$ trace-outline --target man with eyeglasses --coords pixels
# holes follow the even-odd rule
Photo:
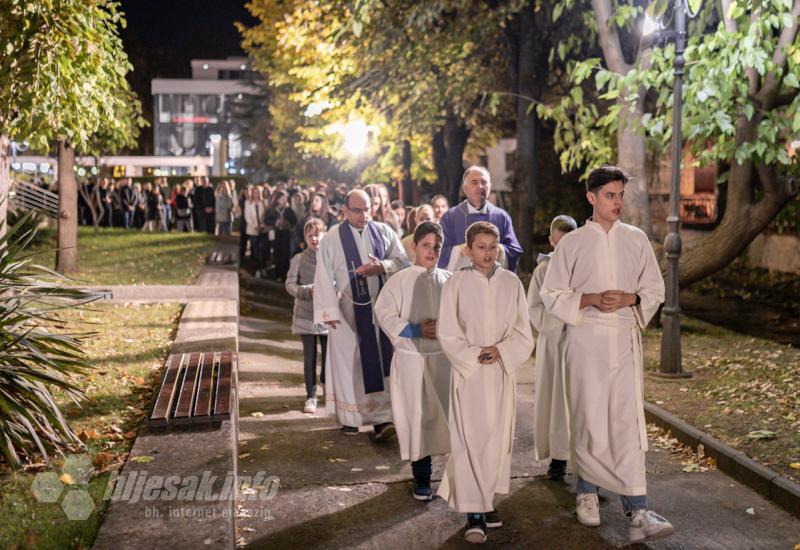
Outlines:
[[[375,321],[373,311],[374,303],[387,276],[408,266],[409,262],[397,234],[387,225],[369,220],[370,198],[363,190],[352,190],[346,196],[343,209],[345,221],[329,231],[320,244],[314,281],[314,322],[329,326],[329,352],[327,356],[325,394],[326,414],[338,416],[344,435],[358,435],[360,426],[373,426],[376,439],[385,438],[394,432],[388,378],[393,349],[389,340]]]

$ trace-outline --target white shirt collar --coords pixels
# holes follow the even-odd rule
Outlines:
[[[589,218],[586,222],[586,226],[588,226],[596,231],[606,234],[606,231],[603,226]],[[608,232],[609,233],[618,227],[621,222],[618,218],[612,225]]]
[[[479,210],[475,208],[467,201],[468,214],[488,214],[488,205],[489,203],[487,199]]]

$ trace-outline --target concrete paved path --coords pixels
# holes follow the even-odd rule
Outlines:
[[[260,470],[280,478],[280,488],[272,500],[239,500],[236,530],[241,544],[254,548],[361,548],[365,549],[468,548],[462,538],[464,517],[449,510],[440,498],[424,504],[410,498],[410,466],[400,460],[396,441],[374,442],[367,431],[356,437],[342,436],[334,419],[301,413],[304,400],[301,343],[290,333],[291,311],[284,297],[274,290],[251,288],[241,309],[239,369],[240,397],[239,476],[253,476]],[[800,522],[754,492],[717,471],[685,473],[668,451],[656,449],[648,454],[647,462],[650,505],[676,525],[677,534],[666,540],[636,547],[660,549],[792,549],[800,540]],[[544,478],[545,464],[534,461],[532,445],[533,368],[523,368],[518,382],[517,429],[512,470],[512,493],[496,502],[505,526],[489,532],[488,548],[601,549],[627,547],[627,520],[623,517],[618,499],[613,495],[601,502],[602,527],[594,529],[580,526],[574,518],[574,491],[572,485],[552,483]],[[444,464],[439,460],[434,463],[434,478],[438,481]]]

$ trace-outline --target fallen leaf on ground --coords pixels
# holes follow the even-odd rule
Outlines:
[[[101,436],[99,432],[92,428],[87,430],[83,430],[78,434],[79,438],[86,440],[89,439],[99,439]]]
[[[790,464],[790,468],[800,470],[800,462],[795,462]]]
[[[264,415],[264,413],[260,412],[254,412],[250,414],[252,415],[250,416],[255,417],[263,417]]]
[[[113,454],[108,452],[99,452],[94,456],[93,461],[94,466],[98,468],[102,468],[111,463],[115,458]]]
[[[363,470],[362,468],[358,468],[354,467],[355,468],[351,468],[351,472],[362,472]]]
[[[769,430],[755,430],[748,433],[747,436],[750,439],[774,439],[778,435],[774,432]]]
[[[387,470],[391,468],[389,466],[381,465],[379,466],[375,466],[375,469],[378,470]]]
[[[153,461],[154,457],[147,455],[141,455],[139,456],[135,456],[130,459],[138,463],[148,463]]]
[[[240,458],[245,458],[250,456],[250,453],[242,453],[237,456]]]
[[[751,507],[745,510],[746,512],[747,513],[751,515],[755,515],[755,511],[754,508]]]
[[[65,484],[67,485],[71,485],[74,483],[73,479],[69,474],[65,473],[61,475],[59,479]]]

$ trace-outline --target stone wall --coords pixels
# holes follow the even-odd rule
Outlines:
[[[800,274],[800,237],[793,235],[765,234],[761,233],[751,244],[747,250],[748,264],[753,267],[759,267],[779,272]]]

